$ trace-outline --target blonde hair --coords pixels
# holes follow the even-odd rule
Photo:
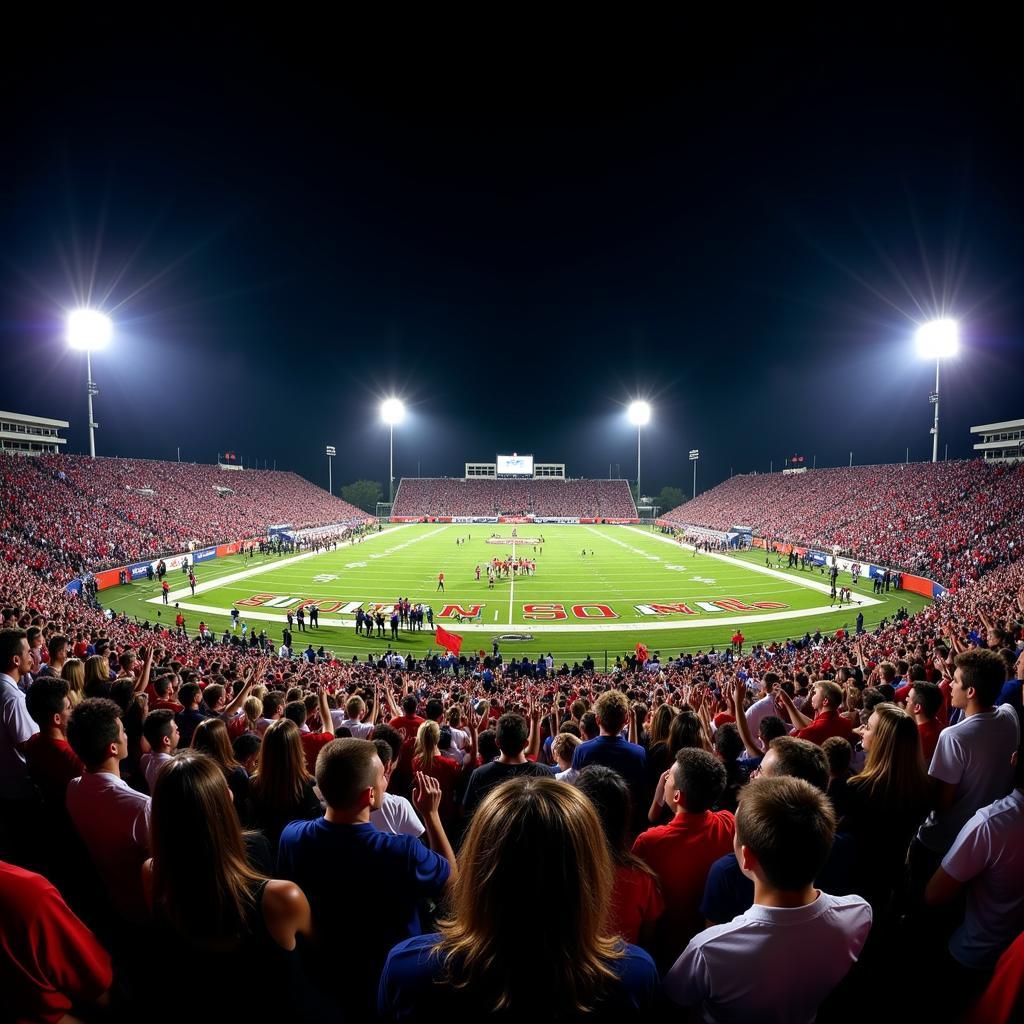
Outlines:
[[[74,657],[65,661],[61,671],[61,678],[68,682],[69,686],[68,696],[73,708],[85,698],[85,665],[81,659]]]
[[[421,770],[428,771],[433,767],[433,763],[438,754],[438,749],[440,738],[440,728],[436,721],[427,721],[420,725],[415,742],[414,757],[420,761]]]
[[[522,777],[505,782],[490,792],[474,815],[460,855],[460,870],[453,887],[450,917],[438,923],[440,937],[436,949],[443,958],[449,985],[474,989],[490,1011],[526,1015],[542,1004],[557,1017],[587,1012],[617,975],[612,963],[625,953],[622,945],[607,927],[615,871],[603,830],[592,804],[575,788],[547,777]],[[559,908],[545,924],[547,955],[536,957],[534,922],[508,894],[528,892],[542,906]]]
[[[263,704],[260,698],[253,696],[248,696],[243,703],[243,710],[247,732],[257,732],[258,723],[263,713]]]

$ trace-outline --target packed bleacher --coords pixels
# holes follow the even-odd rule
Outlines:
[[[403,478],[396,496],[392,515],[399,517],[447,516],[492,516],[496,515],[583,518],[636,518],[636,508],[627,482],[622,480],[579,479],[573,480],[534,479],[521,480],[426,478]]]
[[[107,615],[62,590],[64,504],[50,500],[51,468],[25,460],[5,468],[0,526],[0,990],[6,1014],[16,1020],[217,1018],[228,1013],[305,1020],[435,1020],[454,1015],[519,1020],[635,1020],[690,1011],[701,1020],[860,1020],[876,995],[884,1019],[1003,1021],[1020,1019],[1024,952],[1024,777],[1019,756],[1024,672],[1024,567],[1012,521],[983,533],[991,557],[969,566],[952,595],[915,615],[899,613],[869,633],[846,628],[753,647],[739,637],[702,652],[624,650],[608,673],[539,653],[417,657],[383,649],[368,661],[338,662],[322,649],[328,633],[310,629],[306,652],[282,656],[275,636],[203,638]],[[1019,469],[991,477],[991,510],[1014,508]],[[168,971],[183,982],[168,992]]]
[[[301,528],[365,520],[367,514],[292,473],[256,470],[224,471],[215,466],[184,463],[61,455],[32,459],[0,454],[0,525],[11,555],[20,543],[23,555],[35,561],[34,568],[67,574],[100,569],[183,550],[188,544],[199,546],[263,536],[269,525],[286,524]],[[31,511],[41,507],[48,509],[44,517]]]
[[[1019,557],[1024,545],[1024,463],[1011,467],[979,460],[812,470],[805,473],[736,476],[663,516],[669,522],[726,531],[737,525],[751,526],[755,535],[824,549],[830,553],[836,545],[845,554],[954,585],[977,578],[999,563]]]

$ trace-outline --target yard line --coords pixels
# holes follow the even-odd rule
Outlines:
[[[510,569],[510,581],[509,614],[509,625],[511,625],[513,621],[513,604],[514,588],[515,574],[514,570]],[[515,542],[513,539],[512,546],[512,560],[514,563],[515,557]]]

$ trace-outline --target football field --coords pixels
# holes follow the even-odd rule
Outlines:
[[[388,526],[357,543],[322,553],[213,560],[196,566],[198,584],[194,597],[181,573],[170,572],[170,608],[163,605],[157,583],[140,582],[101,593],[101,601],[142,619],[172,623],[177,603],[192,635],[202,620],[219,634],[230,625],[233,606],[250,629],[264,630],[277,646],[289,611],[307,607],[307,631],[293,630],[295,650],[323,645],[341,657],[382,653],[390,646],[421,655],[436,645],[427,624],[418,632],[400,631],[398,642],[355,634],[356,609],[389,611],[400,597],[433,609],[434,622],[464,637],[464,650],[489,649],[496,636],[505,656],[551,652],[568,661],[622,654],[642,641],[652,650],[673,651],[724,648],[739,627],[749,642],[775,640],[854,625],[858,611],[863,612],[867,629],[903,605],[913,612],[926,602],[913,594],[872,595],[870,581],[855,587],[853,606],[831,607],[829,580],[819,569],[800,571],[765,565],[765,553],[699,554],[654,531],[624,526],[417,524]],[[490,588],[485,567],[492,561],[519,558],[536,563],[535,573],[500,575]],[[308,627],[308,607],[319,607],[319,628]],[[850,585],[848,573],[840,575],[839,585]],[[438,587],[438,574],[444,573],[444,591]]]

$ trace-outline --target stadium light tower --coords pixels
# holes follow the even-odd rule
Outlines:
[[[935,390],[930,396],[930,401],[934,408],[934,420],[931,432],[933,439],[933,463],[938,462],[939,430],[939,400],[941,359],[955,356],[958,352],[959,328],[957,321],[950,319],[939,319],[920,325],[916,335],[917,350],[919,357],[927,359],[936,359],[936,375]]]
[[[393,504],[394,496],[393,447],[394,426],[403,421],[405,410],[403,403],[397,398],[392,397],[385,400],[381,406],[381,414],[383,421],[389,425],[390,440],[389,445],[389,503]]]
[[[629,419],[637,428],[637,498],[638,512],[641,499],[640,470],[640,442],[642,427],[649,422],[651,414],[651,407],[646,401],[638,400],[631,403],[628,410]]]
[[[113,330],[111,321],[106,315],[96,310],[86,309],[79,309],[67,314],[67,342],[71,348],[85,351],[87,359],[87,386],[90,458],[96,459],[94,431],[99,425],[94,421],[93,408],[93,397],[98,393],[98,389],[92,378],[91,367],[91,352],[105,349],[111,338]]]

